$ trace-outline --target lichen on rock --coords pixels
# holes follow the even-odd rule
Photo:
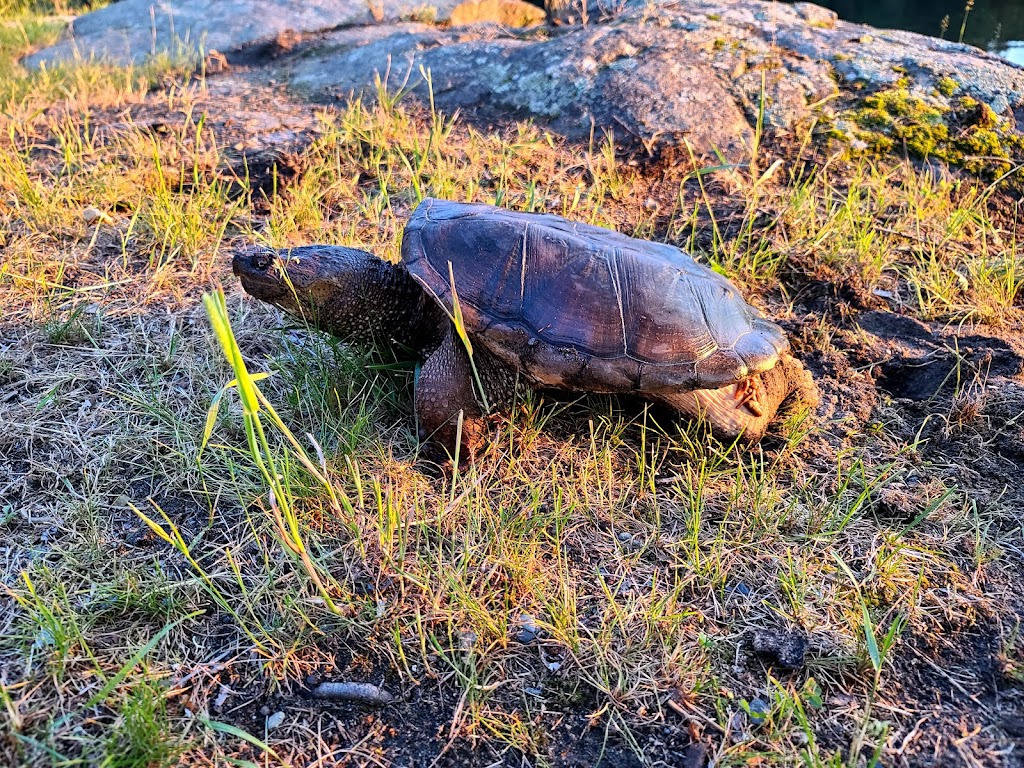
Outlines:
[[[541,8],[521,0],[465,0],[452,9],[448,22],[454,26],[481,23],[493,23],[513,27],[527,27],[543,23],[546,16]]]

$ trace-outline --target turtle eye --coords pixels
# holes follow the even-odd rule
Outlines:
[[[268,269],[273,262],[273,253],[267,250],[261,250],[253,255],[252,262],[255,269],[262,271]]]

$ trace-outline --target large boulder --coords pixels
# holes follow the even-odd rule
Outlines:
[[[411,24],[395,25],[391,34],[381,36],[379,29],[347,28],[328,35],[289,66],[289,80],[294,88],[312,99],[331,100],[374,96],[376,77],[386,80],[391,89],[403,88],[423,99],[429,98],[426,72],[436,105],[449,113],[457,109],[488,122],[531,118],[571,139],[587,140],[608,130],[627,143],[679,145],[687,141],[698,154],[719,151],[732,158],[750,152],[762,103],[768,126],[787,131],[811,119],[811,107],[837,93],[829,65],[779,48],[763,37],[727,30],[722,23],[675,12],[648,18],[643,12],[621,15],[605,23],[523,33],[500,27],[442,28]]]
[[[377,79],[425,101],[432,95],[436,107],[490,124],[513,119],[533,119],[571,139],[586,141],[612,131],[618,140],[653,149],[658,144],[741,160],[755,146],[757,126],[776,133],[798,132],[820,117],[871,92],[897,88],[924,103],[947,109],[967,95],[1012,122],[1024,119],[1024,69],[972,47],[907,32],[879,30],[838,20],[834,13],[809,3],[788,4],[758,0],[593,0],[588,25],[516,29],[512,24],[540,21],[540,14],[510,0],[321,0],[306,3],[295,0],[169,0],[150,14],[152,0],[124,0],[75,21],[72,38],[27,59],[31,66],[68,58],[74,52],[137,61],[177,35],[231,55],[247,51],[246,63],[259,63],[260,44],[284,38],[302,42],[275,63],[275,75],[309,98],[331,102],[375,95]],[[490,19],[503,23],[460,25]]]
[[[607,129],[625,140],[683,143],[686,139],[701,153],[716,147],[728,154],[740,153],[752,144],[761,76],[733,77],[736,65],[724,70],[708,59],[704,45],[693,46],[685,30],[626,24],[578,28],[554,37],[520,38],[495,29],[441,30],[407,26],[382,39],[360,30],[344,30],[328,37],[321,48],[296,61],[289,78],[293,87],[307,96],[321,100],[373,95],[374,74],[384,77],[394,91],[403,86],[426,99],[428,73],[436,106],[450,113],[457,108],[487,122],[531,118],[572,139],[586,139]],[[814,92],[816,101],[835,90],[826,68],[821,67],[817,78],[796,75],[802,81],[796,89],[783,86],[782,69],[768,77],[768,88],[778,97],[773,109],[781,123],[790,124],[806,113],[806,92]],[[750,55],[768,57],[769,50],[755,44]],[[800,67],[813,70],[805,61]]]
[[[999,115],[1024,118],[1024,69],[973,47],[907,32],[880,30],[839,20],[835,13],[809,3],[787,4],[754,0],[627,0],[612,17],[592,11],[593,24],[520,32],[494,26],[450,29],[397,24],[389,35],[351,27],[331,34],[289,66],[291,85],[308,97],[326,101],[373,95],[375,77],[385,78],[392,89],[403,87],[424,101],[429,96],[423,72],[429,72],[434,102],[442,111],[460,111],[489,123],[531,118],[572,139],[583,140],[610,130],[619,140],[645,145],[689,143],[697,154],[721,153],[730,160],[743,159],[753,146],[757,124],[774,133],[798,132],[813,120],[870,92],[899,87],[930,103],[947,107],[965,95],[989,105]]]
[[[74,19],[64,40],[25,59],[24,63],[30,67],[84,59],[95,58],[119,64],[139,63],[156,53],[183,53],[215,49],[222,52],[236,51],[257,43],[270,42],[282,35],[311,34],[345,27],[387,24],[414,19],[445,20],[460,0],[330,0],[151,0],[122,0]]]

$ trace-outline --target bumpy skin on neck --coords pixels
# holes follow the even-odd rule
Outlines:
[[[402,266],[388,263],[367,252],[335,246],[307,246],[279,251],[259,246],[236,250],[233,259],[233,271],[241,279],[244,289],[255,297],[274,304],[317,327],[351,343],[366,346],[388,347],[397,343],[423,354],[437,347],[443,337],[447,319],[441,309],[425,293]]]

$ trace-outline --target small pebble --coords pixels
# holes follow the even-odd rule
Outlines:
[[[278,711],[267,717],[266,722],[266,728],[268,731],[273,730],[280,726],[284,720],[286,714],[282,711]]]
[[[82,218],[88,226],[98,221],[102,223],[109,223],[113,220],[109,216],[93,206],[88,206],[82,212]]]
[[[215,711],[220,711],[227,699],[231,693],[230,689],[223,685],[220,688],[219,692],[214,701],[212,706]]]
[[[768,704],[759,698],[755,698],[748,703],[749,712],[749,716],[752,722],[756,725],[760,725],[764,723],[770,711]]]
[[[520,628],[513,635],[514,640],[522,644],[527,644],[534,641],[538,636],[540,631],[533,616],[529,614],[522,614],[519,618],[517,623]]]
[[[746,717],[744,711],[740,710],[733,713],[729,721],[728,730],[732,743],[742,743],[750,740],[751,734],[746,731]]]
[[[537,634],[535,631],[526,629],[525,628],[518,631],[513,635],[513,639],[520,644],[528,644],[536,640]]]
[[[701,742],[696,742],[689,745],[684,752],[682,756],[682,763],[681,768],[703,768],[707,762],[707,745]]]

